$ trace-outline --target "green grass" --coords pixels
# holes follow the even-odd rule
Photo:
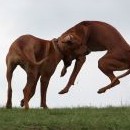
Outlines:
[[[98,108],[91,108],[87,107],[89,108],[79,108],[67,109],[69,108],[63,109],[51,109],[47,110],[39,109],[31,109],[27,111],[23,109],[14,108],[10,110],[9,110],[2,108],[0,110],[0,130],[130,130],[130,107],[118,107]]]

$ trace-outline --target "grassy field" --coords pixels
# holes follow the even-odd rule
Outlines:
[[[0,110],[0,130],[130,130],[130,107],[120,107],[96,108],[91,108],[87,107],[89,108],[79,108],[67,109],[69,108],[63,109],[51,109],[47,110],[39,109],[31,109],[27,111],[26,111],[22,109],[14,108],[10,110],[9,110],[2,108]]]

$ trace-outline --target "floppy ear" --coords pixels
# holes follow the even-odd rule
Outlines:
[[[74,36],[70,34],[70,35],[65,36],[63,40],[61,41],[64,42],[68,42],[72,41],[73,37]]]
[[[52,40],[53,44],[54,43],[58,42],[58,39],[54,38]]]

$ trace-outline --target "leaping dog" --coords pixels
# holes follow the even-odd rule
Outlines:
[[[90,52],[101,51],[107,51],[107,52],[103,57],[99,59],[98,64],[98,68],[111,80],[110,84],[98,90],[98,93],[103,93],[108,89],[112,88],[120,83],[119,79],[129,74],[130,74],[130,47],[129,45],[118,31],[112,26],[106,23],[98,21],[83,21],[69,29],[58,38],[58,43],[60,46],[63,53],[64,51],[65,56],[64,57],[64,61],[65,65],[62,71],[61,76],[64,76],[67,71],[67,67],[71,64],[72,60],[76,59],[75,66],[72,73],[69,81],[65,88],[58,93],[62,94],[67,93],[72,85],[73,85],[78,74],[82,66],[85,61],[85,55],[89,54]],[[123,70],[129,70],[123,74],[116,77],[113,72],[116,71],[120,71]]]

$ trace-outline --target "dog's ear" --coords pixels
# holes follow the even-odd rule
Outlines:
[[[58,41],[58,39],[54,38],[52,40],[53,43],[57,43]]]
[[[73,39],[73,35],[70,34],[70,35],[65,36],[63,40],[61,41],[64,42],[71,42]]]

